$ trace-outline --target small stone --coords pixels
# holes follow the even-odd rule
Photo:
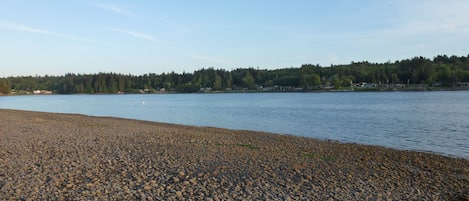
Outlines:
[[[66,188],[72,188],[73,186],[74,185],[70,183],[66,185]]]
[[[97,190],[94,192],[96,196],[100,196],[102,194],[101,190],[97,189],[99,190]]]
[[[177,191],[176,194],[176,195],[178,198],[182,198],[182,192],[181,191]]]
[[[180,171],[179,174],[180,177],[184,177],[185,175],[186,174],[182,171]]]
[[[197,179],[195,178],[193,178],[189,180],[193,185],[196,185],[197,183]]]
[[[147,196],[143,193],[140,193],[140,200],[147,200],[146,197]]]

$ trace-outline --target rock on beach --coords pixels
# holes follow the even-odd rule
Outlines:
[[[397,150],[381,147],[325,141],[308,138],[248,131],[241,131],[213,128],[185,126],[114,118],[8,110],[0,110],[0,200],[220,200],[469,200],[469,163],[468,159],[454,158],[428,153]]]

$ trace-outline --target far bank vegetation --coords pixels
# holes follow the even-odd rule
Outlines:
[[[0,79],[0,94],[17,93],[31,93],[35,91],[62,94],[85,93],[89,94],[104,93],[108,94],[125,93],[145,93],[180,92],[184,93],[203,92],[256,91],[306,91],[329,90],[347,90],[351,89],[362,90],[374,90],[412,88],[436,89],[459,88],[469,88],[469,56],[452,56],[440,55],[431,59],[420,57],[385,63],[355,62],[344,65],[332,65],[325,67],[319,65],[305,64],[300,67],[285,68],[272,70],[249,68],[240,68],[229,71],[222,69],[204,68],[191,73],[174,73],[176,72],[158,74],[152,73],[141,75],[120,74],[114,73],[80,74],[69,73],[62,76],[29,76],[11,77]]]

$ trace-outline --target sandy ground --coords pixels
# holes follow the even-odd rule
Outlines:
[[[0,200],[198,200],[469,200],[469,161],[432,154],[395,150],[381,147],[323,141],[313,139],[257,132],[183,126],[122,119],[6,110],[0,110]]]

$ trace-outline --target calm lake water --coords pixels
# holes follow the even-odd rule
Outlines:
[[[394,92],[352,93],[234,93],[212,94],[163,94],[141,95],[60,95],[8,96],[0,97],[0,108],[65,113],[74,113],[98,116],[110,116],[179,124],[262,131],[357,143],[379,145],[401,149],[427,151],[469,159],[469,91],[458,91],[456,92]]]

